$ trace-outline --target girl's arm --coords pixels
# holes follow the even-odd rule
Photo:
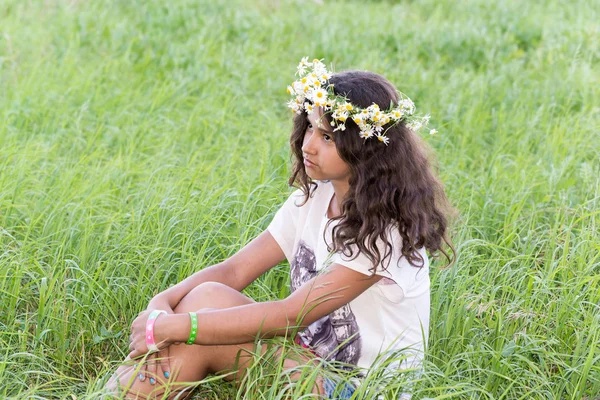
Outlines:
[[[194,344],[209,345],[228,345],[252,342],[256,336],[267,337],[290,335],[296,326],[304,327],[348,303],[382,278],[378,274],[371,277],[338,264],[333,263],[326,271],[305,283],[288,297],[282,300],[249,304],[232,308],[200,310],[196,312],[198,319],[198,331]],[[189,336],[191,324],[189,314],[166,314],[157,319],[154,329],[156,343],[164,341],[168,343],[177,342],[185,342]]]

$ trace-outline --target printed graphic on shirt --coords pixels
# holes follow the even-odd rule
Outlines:
[[[361,355],[361,341],[358,324],[349,304],[346,304],[328,315],[314,322],[299,334],[306,344],[321,357],[328,360],[334,360],[356,365]],[[315,252],[301,239],[297,250],[290,265],[290,276],[291,292],[293,292],[303,284],[317,275]],[[346,344],[340,347],[341,342]]]

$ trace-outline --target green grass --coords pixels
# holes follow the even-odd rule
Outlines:
[[[425,373],[414,385],[414,398],[463,399],[600,399],[600,225],[600,7],[593,1],[496,2],[382,1],[311,2],[307,1],[35,1],[5,0],[0,5],[0,398],[96,398],[113,367],[126,356],[129,324],[154,295],[198,270],[227,258],[264,230],[288,193],[290,115],[285,88],[294,78],[295,66],[302,56],[324,58],[338,70],[356,68],[380,72],[415,101],[419,110],[430,113],[439,135],[425,138],[437,154],[440,175],[460,216],[451,231],[459,256],[454,268],[432,270],[432,319]],[[282,399],[281,371],[255,363],[246,386],[253,398]],[[287,296],[287,265],[279,265],[244,291],[259,302]],[[234,386],[210,377],[202,386],[206,398],[235,398]],[[387,385],[387,398],[393,398],[409,378],[400,377]],[[294,399],[307,388],[292,386]]]

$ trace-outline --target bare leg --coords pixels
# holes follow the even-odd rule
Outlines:
[[[203,380],[208,374],[234,370],[234,365],[239,352],[239,362],[236,374],[225,377],[228,381],[235,380],[237,384],[245,374],[247,366],[251,360],[254,343],[247,343],[238,345],[217,345],[211,346],[178,344],[169,346],[169,352],[171,375],[168,381],[170,395],[168,399],[173,399],[179,393],[179,399],[183,399],[192,394],[188,384],[182,383]],[[183,298],[174,311],[178,313],[184,313],[188,311],[196,311],[202,308],[228,308],[253,303],[254,301],[236,290],[220,283],[214,282],[206,282],[195,288]],[[129,389],[127,398],[136,399],[148,399],[161,398],[165,391],[166,378],[159,376],[155,376],[156,384],[152,385],[148,378],[143,381],[137,380],[136,365],[131,366],[122,365],[116,371],[121,387]],[[284,369],[288,369],[310,361],[309,353],[300,362],[289,359],[284,360]],[[117,391],[117,383],[114,374],[106,385],[113,393]],[[322,383],[319,378],[312,393],[323,393]],[[186,388],[187,395],[183,396],[181,391]],[[267,350],[265,346],[261,351],[263,355]],[[295,378],[293,373],[290,378]]]

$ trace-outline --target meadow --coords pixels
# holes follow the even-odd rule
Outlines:
[[[322,58],[336,70],[363,69],[381,73],[414,100],[419,110],[430,113],[438,135],[422,135],[437,157],[438,172],[458,215],[450,230],[458,261],[446,269],[443,258],[433,262],[431,331],[423,375],[382,382],[375,371],[354,398],[394,398],[410,385],[414,399],[600,399],[600,4],[592,1],[386,1],[167,1],[3,0],[0,4],[0,399],[96,399],[113,368],[126,356],[130,323],[154,295],[201,269],[225,260],[264,230],[290,192],[287,181],[291,166],[288,140],[291,127],[286,91],[301,57]],[[250,399],[284,399],[281,371],[261,366],[257,360],[242,388]],[[287,262],[267,272],[243,292],[259,302],[283,298],[290,292]],[[196,399],[243,398],[241,390],[213,375],[202,382]],[[287,395],[308,398],[302,385],[290,386]]]

